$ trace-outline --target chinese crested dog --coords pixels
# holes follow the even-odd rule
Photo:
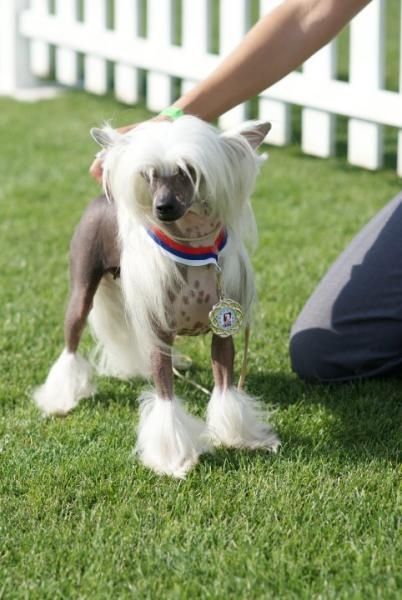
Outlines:
[[[255,152],[270,128],[266,122],[248,122],[235,131],[223,133],[195,117],[185,116],[173,121],[147,122],[122,135],[109,127],[92,130],[93,138],[105,149],[104,168],[104,195],[94,199],[86,209],[72,239],[70,256],[71,294],[65,321],[65,349],[52,367],[44,384],[34,391],[35,402],[45,414],[64,415],[93,393],[91,365],[76,352],[87,318],[97,343],[97,368],[99,373],[123,378],[152,376],[155,388],[141,395],[136,451],[141,461],[157,473],[182,477],[212,445],[243,448],[276,450],[280,440],[265,421],[258,402],[235,387],[233,381],[234,346],[231,334],[242,319],[247,325],[255,296],[254,277],[247,250],[256,244],[256,226],[249,199],[261,160]],[[211,329],[214,386],[207,410],[206,422],[189,414],[173,392],[172,347],[176,335],[200,335]]]

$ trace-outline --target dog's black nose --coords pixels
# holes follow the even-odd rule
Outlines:
[[[177,207],[175,202],[166,202],[156,205],[156,210],[160,215],[165,216],[173,213]]]
[[[170,194],[159,199],[156,204],[155,207],[156,216],[161,220],[167,221],[171,221],[175,220],[181,216],[180,206],[174,194]]]

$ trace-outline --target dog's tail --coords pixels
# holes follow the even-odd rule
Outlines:
[[[89,322],[93,335],[97,341],[97,345],[93,354],[93,360],[99,374],[112,376],[124,379],[138,376],[147,377],[150,373],[150,367],[141,349],[138,338],[125,309],[120,280],[108,275],[103,277],[94,298],[94,304],[89,316]]]

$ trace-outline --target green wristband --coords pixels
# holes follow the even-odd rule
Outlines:
[[[182,109],[174,106],[170,106],[159,112],[160,116],[165,116],[171,118],[172,120],[176,120],[184,115],[184,113]]]

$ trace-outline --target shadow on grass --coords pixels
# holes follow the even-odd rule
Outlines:
[[[292,374],[249,372],[246,385],[248,392],[258,397],[268,405],[274,405],[278,410],[275,420],[282,443],[282,455],[293,459],[296,451],[307,458],[319,455],[328,456],[337,455],[349,460],[368,462],[374,458],[383,458],[388,461],[395,461],[402,458],[402,396],[401,381],[396,379],[380,379],[338,384],[315,384],[305,383]],[[137,380],[125,382],[110,378],[100,378],[98,391],[92,401],[92,406],[112,407],[125,406],[136,413],[138,409],[138,397],[150,384]],[[214,454],[205,456],[202,460],[213,467],[237,470],[243,466],[245,457],[251,452],[225,449],[219,449]],[[191,411],[204,416],[208,397],[190,386],[188,382],[181,380],[176,383],[177,393],[188,401]],[[197,382],[205,378],[206,369],[193,365],[189,375]],[[275,457],[265,451],[257,452],[271,460]]]
[[[364,380],[351,383],[329,384],[316,384],[306,383],[289,374],[249,373],[247,387],[250,392],[279,408],[279,415],[282,409],[297,410],[298,416],[291,419],[291,428],[284,427],[284,431],[280,431],[282,442],[286,445],[302,447],[306,452],[341,453],[346,456],[366,461],[374,457],[382,457],[388,460],[397,460],[402,458],[402,392],[400,379],[388,379]],[[305,431],[309,419],[316,419],[321,408],[321,425],[314,424],[314,432],[310,435]],[[297,430],[297,420],[301,421],[300,434]],[[321,439],[322,430],[328,431]]]
[[[152,380],[139,379],[131,379],[127,381],[123,381],[116,378],[99,376],[97,379],[97,391],[91,401],[93,406],[98,406],[107,407],[117,404],[128,406],[134,409],[138,409],[138,399],[144,391],[150,390],[153,386]],[[208,389],[211,388],[210,382],[205,382],[206,375],[211,376],[211,371],[208,366],[201,366],[193,364],[190,370],[186,372],[183,379],[174,378],[175,391],[179,397],[189,401],[190,404],[196,405],[199,410],[205,411],[209,398],[206,394],[194,388],[191,384],[188,379],[192,380]]]
[[[123,381],[116,378],[99,376],[96,381],[97,389],[95,394],[90,401],[92,407],[96,407],[109,408],[115,405],[124,406],[128,406],[134,410],[138,408],[138,398],[143,390],[147,388],[147,384],[137,379],[133,380]]]

